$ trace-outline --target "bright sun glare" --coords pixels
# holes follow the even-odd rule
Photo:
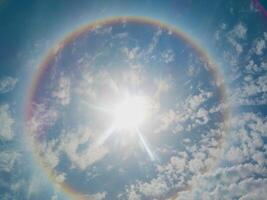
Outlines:
[[[146,106],[147,102],[146,102],[144,97],[138,96],[128,96],[120,102],[115,108],[113,111],[116,127],[118,129],[133,129],[137,128],[143,123],[145,119],[147,114],[147,110]]]

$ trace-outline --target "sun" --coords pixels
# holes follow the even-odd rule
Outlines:
[[[145,120],[147,116],[147,103],[146,98],[145,98],[141,96],[127,96],[121,101],[116,105],[113,111],[113,115],[115,122],[114,122],[117,129],[122,130],[120,129],[125,129],[129,130],[131,129],[135,129],[142,125],[142,124]]]

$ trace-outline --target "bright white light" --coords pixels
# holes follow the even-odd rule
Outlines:
[[[132,133],[136,133],[149,156],[152,161],[155,161],[157,157],[150,148],[150,144],[146,141],[139,128],[149,116],[150,112],[147,112],[152,109],[151,102],[149,103],[147,98],[143,96],[133,96],[127,95],[124,99],[117,104],[115,104],[113,109],[108,109],[113,115],[114,122],[110,128],[103,134],[97,142],[97,145],[103,145],[108,138],[117,130],[127,130]]]
[[[128,96],[120,102],[115,108],[114,111],[113,109],[114,113],[115,122],[117,129],[131,129],[135,130],[135,128],[139,127],[144,121],[146,117],[147,113],[147,102],[146,102],[144,97],[134,96]]]

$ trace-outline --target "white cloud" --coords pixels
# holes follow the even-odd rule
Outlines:
[[[5,140],[9,140],[13,139],[14,135],[13,128],[14,122],[15,122],[11,115],[9,107],[10,106],[6,104],[4,105],[0,105],[0,138]]]
[[[90,104],[98,105],[102,103],[104,105],[106,102],[103,101],[107,100],[107,96],[111,100],[118,91],[118,86],[114,79],[113,80],[112,75],[109,71],[105,70],[100,70],[96,72],[91,72],[94,70],[86,70],[82,75],[81,80],[78,86],[74,89],[74,93],[75,93],[80,96],[80,97],[85,104],[92,103]],[[133,81],[134,81],[136,77],[133,77],[136,75],[131,74]]]
[[[163,163],[157,165],[156,173],[155,177],[147,181],[140,181],[127,187],[126,192],[128,195],[133,194],[134,197],[137,196],[140,198],[164,199],[166,195],[173,191],[178,191],[179,197],[184,195],[182,191],[186,191],[196,187],[197,189],[201,183],[197,182],[198,178],[204,176],[207,174],[212,174],[213,170],[218,164],[217,159],[219,159],[222,154],[222,141],[217,139],[224,136],[225,132],[221,126],[220,128],[212,130],[209,133],[205,133],[201,139],[197,142],[191,143],[187,143],[184,151],[170,150],[166,150],[170,153],[175,155],[170,157],[168,162],[163,164]],[[153,188],[157,191],[158,192],[153,192]],[[190,197],[184,199],[194,199]]]
[[[187,75],[191,77],[193,77],[197,75],[199,73],[200,69],[200,68],[195,65],[191,65],[193,64],[189,65],[188,69],[187,70]]]
[[[142,71],[137,68],[138,69],[134,69],[128,70],[124,72],[123,71],[122,78],[123,82],[129,85],[129,86],[133,86],[135,87],[139,86],[140,88],[140,86],[143,82],[144,80],[144,76],[142,75]]]
[[[89,167],[100,160],[108,154],[108,148],[103,145],[97,145],[96,142],[97,139],[92,132],[92,131],[86,128],[82,128],[74,133],[72,132],[63,132],[57,140],[52,140],[46,143],[39,144],[39,150],[45,163],[53,170],[60,162],[59,157],[60,155],[64,154],[68,157],[72,164],[70,167],[74,168],[78,167],[78,169],[83,170]],[[65,180],[65,175],[59,172],[58,176],[58,180],[62,182]],[[78,151],[80,145],[84,145],[87,147],[81,151]]]
[[[238,24],[234,27],[233,32],[236,37],[241,39],[245,39],[246,37],[247,32],[247,28],[244,24],[240,23]]]
[[[151,54],[153,52],[157,45],[160,37],[162,33],[162,29],[159,28],[155,34],[153,36],[151,43],[150,43],[146,52],[147,55]]]
[[[95,34],[105,35],[106,34],[110,34],[111,33],[113,28],[112,27],[112,26],[107,27],[100,25],[96,25],[98,26],[95,26],[93,30]]]
[[[108,152],[108,149],[102,146],[93,146],[86,149],[88,150],[80,154],[78,154],[71,150],[77,150],[77,146],[76,149],[74,149],[70,150],[66,149],[66,152],[72,162],[78,166],[81,170],[83,170],[88,167],[92,165],[103,158]],[[68,148],[69,146],[65,147]]]
[[[201,124],[206,124],[209,120],[209,116],[208,118],[209,112],[204,108],[199,108],[196,114],[196,123]]]
[[[252,178],[248,178],[250,179],[247,179],[238,184],[238,186],[242,189],[241,193],[242,195],[243,196],[239,199],[242,200],[249,200],[254,199],[261,200],[265,200],[267,195],[266,187],[267,185],[267,180],[265,179],[260,178],[256,180]],[[236,190],[240,188],[234,187],[233,186],[233,190]],[[246,191],[246,194],[242,194],[243,193],[245,193],[242,191]]]
[[[212,93],[210,92],[199,91],[201,92],[197,95],[192,96],[188,97],[186,102],[188,102],[188,108],[191,110],[195,110],[209,98],[212,96]]]
[[[1,152],[0,153],[0,171],[9,173],[10,172],[13,170],[16,160],[17,161],[19,154],[17,152],[13,151],[3,151]]]
[[[55,174],[54,173],[56,183],[63,183],[66,179],[66,173],[58,173],[54,172]]]
[[[239,148],[233,147],[231,147],[229,151],[228,151],[226,155],[226,159],[237,164],[242,162],[244,158],[242,154],[242,152]]]
[[[247,73],[251,74],[255,74],[260,73],[267,71],[267,64],[266,62],[262,62],[259,64],[255,63],[254,60],[249,60],[248,64],[245,67],[245,71],[246,69]]]
[[[156,131],[156,133],[160,133],[159,132],[167,130],[176,120],[176,116],[177,117],[175,112],[173,110],[169,110],[169,111],[160,116],[160,125]]]
[[[253,113],[245,113],[238,116],[236,116],[231,120],[232,129],[229,133],[228,139],[232,143],[228,143],[230,149],[226,149],[225,154],[220,162],[224,165],[219,165],[215,170],[208,173],[202,174],[196,173],[192,180],[194,186],[190,190],[179,193],[179,197],[176,199],[193,199],[197,197],[204,199],[233,199],[237,198],[242,199],[266,199],[266,194],[267,180],[266,176],[267,172],[266,163],[267,148],[263,141],[266,134],[267,118]]]
[[[58,118],[58,113],[56,109],[50,108],[44,104],[34,104],[33,107],[34,107],[34,111],[32,116],[28,121],[28,128],[32,136],[36,136],[37,137],[43,134],[43,128],[46,127],[52,127]]]
[[[255,44],[254,51],[256,55],[262,55],[264,50],[265,50],[267,46],[266,45],[266,41],[263,39],[260,39],[256,40]]]
[[[184,184],[184,175],[183,171],[185,170],[187,157],[184,157],[180,155],[179,157],[175,156],[171,157],[169,161],[166,165],[158,165],[156,171],[157,169],[157,173],[156,177],[152,178],[153,179],[147,181],[143,181],[139,180],[134,184],[127,186],[125,191],[128,198],[129,199],[133,200],[137,200],[145,198],[158,199],[164,199],[168,193],[169,192],[173,189],[178,187],[182,187]]]
[[[159,178],[154,178],[156,179],[152,179],[149,183],[140,183],[139,185],[139,189],[141,193],[148,197],[159,197],[165,194],[168,190],[169,189],[166,183],[163,179]]]
[[[234,105],[260,105],[267,104],[266,94],[267,92],[267,75],[262,75],[258,77],[253,79],[246,79],[246,81],[241,83],[242,84],[238,87],[234,88],[231,92],[231,99]]]
[[[131,190],[128,192],[128,200],[141,200],[141,195],[136,193],[135,191]]]
[[[193,158],[189,161],[189,167],[190,171],[191,171],[196,174],[202,173],[200,172],[205,168],[205,164],[204,161],[206,157],[206,156],[207,155],[202,152],[197,152],[199,153],[195,153]]]
[[[40,148],[39,150],[43,157],[43,162],[44,162],[46,166],[48,166],[52,169],[54,169],[59,163],[59,154],[56,150],[56,147],[58,144],[59,143],[55,140],[50,141],[52,142],[40,144],[39,147]]]
[[[127,32],[120,32],[122,33],[118,33],[114,35],[115,34],[112,34],[112,38],[124,39],[125,38],[129,37],[129,33]]]
[[[16,78],[10,77],[5,77],[1,79],[0,80],[0,94],[2,93],[6,93],[14,89],[15,86],[18,81]]]
[[[185,100],[184,103],[179,104],[178,107],[177,112],[176,112],[178,116],[177,121],[180,122],[184,122],[187,120],[191,120],[195,123],[192,123],[192,127],[196,126],[198,124],[205,124],[209,121],[208,114],[209,116],[209,111],[208,111],[203,107],[201,107],[208,99],[212,97],[212,93],[210,92],[200,90],[198,94],[191,96],[193,95],[188,96]]]
[[[244,24],[240,23],[236,25],[235,25],[232,30],[227,33],[227,39],[229,43],[233,46],[238,55],[242,53],[243,51],[243,47],[241,42],[246,39],[247,29],[247,28]]]
[[[254,174],[266,173],[263,170],[254,165],[250,164],[243,165],[239,165],[232,167],[220,168],[212,173],[207,174],[200,176],[195,176],[193,181],[196,187],[192,188],[192,190],[189,190],[178,193],[179,195],[177,200],[194,199],[199,196],[202,199],[212,200],[213,199],[234,199],[238,197],[241,199],[247,197],[251,196],[255,196],[259,191],[263,192],[263,188],[266,188],[266,179],[256,178]],[[265,191],[264,191],[263,195],[259,195],[257,199],[264,199],[260,197],[267,195]]]
[[[171,128],[172,132],[174,133],[178,133],[184,129],[187,127],[182,126],[184,125],[182,124],[188,120],[192,120],[190,127],[188,124],[187,128],[188,130],[198,125],[202,125],[206,124],[209,120],[209,113],[214,111],[213,110],[209,111],[202,107],[200,106],[203,104],[211,97],[212,97],[212,93],[211,92],[207,92],[200,90],[199,94],[193,95],[194,96],[191,95],[186,98],[184,102],[179,102],[176,109],[174,110],[170,109],[169,111],[162,113],[164,114],[159,115],[159,125],[156,131],[156,133],[167,130],[167,129]]]
[[[70,79],[66,77],[61,76],[59,80],[58,86],[56,90],[52,93],[53,97],[56,97],[62,105],[66,105],[69,104],[70,100]]]
[[[156,177],[146,182],[139,181],[135,184],[130,186],[126,191],[128,195],[132,193],[135,196],[140,195],[145,198],[161,199],[166,197],[169,192],[174,190],[179,191],[187,190],[194,181],[191,181],[196,177],[205,174],[207,168],[213,168],[216,164],[215,159],[214,158],[219,156],[220,154],[217,148],[219,144],[217,144],[212,140],[213,134],[210,134],[205,137],[202,142],[199,143],[199,145],[195,144],[187,148],[187,152],[176,152],[177,156],[172,156],[166,164],[159,164],[157,167],[157,173]]]
[[[186,159],[182,157],[180,157],[172,156],[170,160],[170,163],[171,165],[177,173],[184,171],[184,170],[186,166]]]
[[[218,29],[219,30],[215,31],[214,38],[216,41],[220,40],[222,36],[223,33],[227,27],[228,26],[224,23],[223,23],[221,24],[220,24]]]
[[[235,40],[231,38],[229,38],[229,41],[235,49],[238,54],[242,53],[243,52],[243,48],[242,45]]]
[[[105,192],[98,192],[100,193],[93,194],[89,196],[89,199],[94,200],[102,200],[106,198],[107,193]]]
[[[173,61],[174,61],[175,57],[174,51],[170,49],[167,50],[162,52],[161,56],[164,62],[168,64],[169,63]]]
[[[154,98],[158,98],[162,97],[160,96],[165,94],[172,88],[173,84],[172,85],[173,79],[171,75],[169,75],[169,76],[165,78],[155,79],[153,80],[155,81],[153,81],[156,87],[154,96],[156,97]]]
[[[58,200],[58,197],[55,193],[51,198],[51,200]]]
[[[128,60],[132,60],[137,58],[138,56],[138,52],[139,54],[140,48],[138,47],[130,48],[124,47],[122,50],[125,55],[127,56]]]

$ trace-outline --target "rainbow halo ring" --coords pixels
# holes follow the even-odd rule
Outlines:
[[[52,182],[60,185],[66,193],[75,199],[92,199],[101,194],[107,199],[129,199],[134,193],[142,199],[175,199],[180,191],[189,190],[196,186],[191,184],[193,177],[206,173],[214,167],[219,159],[227,128],[227,123],[228,112],[226,106],[226,94],[222,78],[217,67],[207,55],[204,50],[184,33],[171,26],[150,19],[134,17],[121,17],[101,21],[82,27],[69,35],[51,50],[41,63],[32,84],[27,103],[27,118],[28,132],[33,141],[33,150],[37,161],[51,178]],[[148,188],[154,188],[155,184],[160,187],[155,193]]]

